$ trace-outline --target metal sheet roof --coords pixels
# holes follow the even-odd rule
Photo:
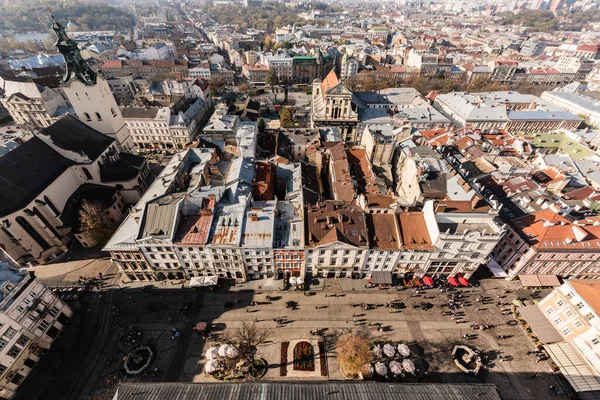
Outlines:
[[[560,369],[560,370],[576,392],[596,392],[596,396],[585,398],[592,399],[600,399],[600,383],[591,370],[588,365],[582,358],[572,345],[566,342],[562,342],[544,346],[550,356]]]
[[[549,320],[547,319],[538,306],[529,306],[525,307],[520,307],[519,311],[542,343],[551,343],[564,341],[562,337]]]
[[[501,400],[494,384],[399,384],[343,382],[329,383],[298,382],[290,383],[274,383],[208,383],[204,384],[184,383],[125,383],[120,386],[113,400],[149,400],[226,399],[230,400],[245,399],[278,400],[282,399],[291,400],[330,399],[335,400],[445,400]]]
[[[557,287],[561,285],[556,275],[547,274],[539,275],[534,275],[520,274],[519,278],[523,286],[528,287]]]

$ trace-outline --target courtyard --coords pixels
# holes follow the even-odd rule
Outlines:
[[[35,387],[25,384],[19,398],[110,399],[119,382],[219,382],[205,371],[207,349],[236,341],[236,334],[245,322],[268,332],[268,339],[256,347],[256,357],[267,361],[269,368],[261,380],[346,380],[336,356],[336,343],[342,335],[352,332],[364,338],[371,344],[406,344],[411,350],[410,360],[414,365],[413,373],[373,375],[365,379],[408,383],[425,382],[472,383],[487,382],[496,384],[503,399],[531,399],[552,395],[550,386],[564,388],[560,374],[552,373],[547,361],[537,362],[535,356],[527,354],[535,347],[518,326],[512,324],[512,315],[503,313],[515,297],[516,285],[502,281],[483,282],[480,287],[463,289],[464,305],[453,320],[447,312],[448,294],[432,288],[415,295],[415,290],[388,290],[365,289],[363,280],[328,279],[306,292],[277,290],[278,285],[270,286],[268,281],[253,281],[228,289],[194,291],[181,288],[180,284],[158,283],[153,287],[114,287],[101,293],[94,292],[73,307],[79,312],[56,345],[30,375],[41,383]],[[477,375],[462,373],[455,364],[451,353],[456,344],[487,352],[487,368]],[[123,367],[127,354],[142,345],[150,348],[153,355],[151,364],[143,373],[134,376],[126,374]],[[210,337],[193,329],[198,321],[207,322]],[[397,309],[384,306],[389,302],[404,303],[404,308]],[[487,324],[491,329],[474,330],[471,325]],[[430,303],[432,307],[426,311],[420,302]],[[234,381],[253,379],[246,376],[237,376]],[[490,299],[485,305],[475,299]],[[285,306],[287,302],[294,305],[293,309]]]

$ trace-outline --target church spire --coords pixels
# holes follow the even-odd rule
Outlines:
[[[88,65],[81,56],[78,48],[76,42],[69,38],[63,26],[55,20],[54,16],[49,10],[53,23],[52,28],[57,37],[56,46],[65,59],[66,71],[62,80],[65,84],[71,79],[73,75],[81,82],[86,85],[92,85],[96,84],[97,74]]]

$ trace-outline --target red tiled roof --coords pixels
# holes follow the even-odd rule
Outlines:
[[[337,85],[339,82],[339,80],[333,68],[325,78],[321,84],[321,91],[323,95],[330,89]]]
[[[327,201],[308,208],[306,221],[307,227],[306,231],[308,247],[317,247],[334,243],[335,242],[340,242],[359,247],[368,247],[368,236],[365,218],[365,215],[361,208],[355,204],[341,201]]]
[[[429,250],[433,248],[431,240],[428,232],[423,213],[421,212],[406,212],[400,214],[400,227],[402,238],[403,248],[409,250]]]
[[[100,68],[101,69],[115,69],[122,68],[122,61],[120,60],[108,60],[110,61],[106,61]]]

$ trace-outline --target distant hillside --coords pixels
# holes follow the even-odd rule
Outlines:
[[[65,25],[70,21],[75,26],[74,30],[80,31],[95,30],[109,30],[126,29],[132,26],[135,20],[132,14],[102,2],[83,2],[75,0],[0,0],[0,30],[9,29],[21,32],[28,31],[42,31],[50,26],[50,19],[48,14],[47,7],[51,8],[56,18]]]

